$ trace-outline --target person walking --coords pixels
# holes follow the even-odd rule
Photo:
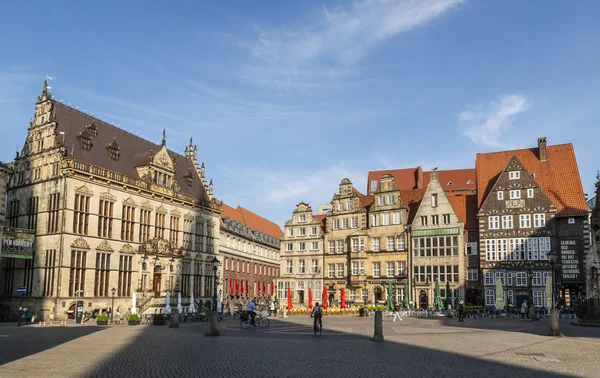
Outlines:
[[[400,307],[397,303],[394,308],[393,317],[393,322],[395,322],[397,317],[400,321],[404,321],[403,320],[400,315],[399,310],[400,312]]]
[[[458,306],[459,322],[464,322],[465,312],[464,301],[462,300],[461,299]]]
[[[273,301],[270,301],[269,304],[269,315],[267,316],[271,316],[271,314],[275,312],[275,306]]]
[[[528,304],[526,300],[525,300],[522,305],[521,308],[521,318],[519,319],[524,319],[525,317],[528,319],[529,319],[528,310]]]

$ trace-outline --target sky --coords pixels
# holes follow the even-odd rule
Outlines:
[[[3,136],[0,160],[9,162],[24,143],[27,127],[46,74],[52,77],[50,84],[55,98],[159,143],[166,128],[168,148],[182,153],[191,135],[198,146],[198,159],[205,162],[207,177],[214,179],[214,196],[234,207],[241,205],[283,226],[301,199],[314,207],[330,202],[341,180],[347,176],[363,194],[367,189],[367,171],[413,167],[448,169],[474,168],[476,153],[538,146],[537,138],[547,136],[549,145],[573,142],[585,193],[593,197],[596,172],[600,167],[600,1],[481,0],[247,1],[143,1],[55,2],[8,2],[3,5],[0,46],[0,131]]]

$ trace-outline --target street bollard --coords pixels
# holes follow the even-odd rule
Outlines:
[[[211,324],[211,329],[209,332],[205,333],[205,336],[219,336],[220,334],[217,328],[217,324],[218,312],[216,311],[212,311],[211,314],[211,320],[210,318]]]
[[[287,309],[285,306],[283,309],[283,318],[286,319],[287,317]]]
[[[382,323],[383,317],[382,312],[381,310],[377,310],[376,312],[375,310],[374,325],[374,335],[372,339],[372,341],[382,342],[384,341],[383,332],[383,321]]]
[[[180,315],[176,310],[175,313],[171,315],[171,320],[169,326],[169,328],[177,328],[179,327],[180,319]]]
[[[557,309],[551,309],[550,312],[550,330],[549,335],[552,336],[562,336],[559,329],[559,310]]]

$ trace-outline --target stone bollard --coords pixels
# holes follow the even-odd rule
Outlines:
[[[549,335],[552,336],[562,336],[559,329],[559,310],[557,309],[551,309],[550,312],[550,328]]]
[[[286,319],[287,317],[287,307],[284,307],[283,310],[283,318]]]
[[[217,328],[218,311],[212,311],[211,314],[211,320],[210,318],[211,324],[211,329],[209,332],[205,333],[205,336],[219,336],[220,334]]]
[[[175,313],[171,315],[171,320],[169,326],[169,328],[178,328],[179,326],[180,318],[180,314],[177,312],[175,312]]]
[[[382,323],[383,317],[382,312],[381,310],[377,310],[376,312],[375,310],[374,325],[374,335],[372,339],[372,341],[382,342],[384,341],[383,332],[383,321]]]
[[[453,318],[452,305],[449,304],[447,307],[447,313],[446,317],[449,318]]]

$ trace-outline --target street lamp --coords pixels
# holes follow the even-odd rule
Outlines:
[[[217,272],[218,266],[220,262],[215,256],[211,262],[213,263],[214,280],[213,297],[213,301],[211,321],[211,330],[204,335],[207,336],[219,336],[219,332],[217,328],[217,318],[218,314],[217,309],[217,287],[218,281]]]
[[[558,309],[555,308],[555,284],[556,286],[555,277],[555,265],[558,258],[557,252],[553,251],[549,251],[547,254],[551,267],[552,271],[552,297],[550,315],[550,327],[549,336],[561,336],[559,329],[559,316]]]
[[[114,287],[111,289],[112,297],[111,315],[111,322],[114,318],[114,302],[116,289]]]
[[[534,302],[533,291],[533,281],[534,273],[532,269],[528,269],[527,272],[528,277],[529,281],[529,296],[530,300],[529,307],[529,316],[530,320],[540,320],[537,316],[537,314]]]

